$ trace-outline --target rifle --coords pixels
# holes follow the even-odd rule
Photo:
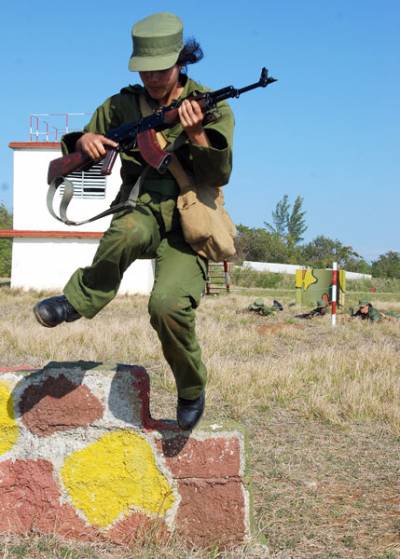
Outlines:
[[[119,152],[125,152],[137,146],[144,160],[152,167],[163,173],[167,170],[172,155],[160,147],[156,139],[156,132],[162,131],[175,125],[179,121],[178,108],[184,100],[176,100],[169,105],[161,107],[149,116],[142,118],[136,122],[126,123],[107,132],[104,136],[118,143],[118,148],[106,147],[106,153],[102,158],[101,175],[105,176],[111,174],[113,166]],[[237,98],[243,93],[259,87],[265,87],[278,80],[268,76],[268,70],[264,67],[261,72],[260,79],[256,82],[240,89],[230,86],[225,87],[215,91],[200,93],[190,95],[187,99],[195,99],[204,111],[208,110],[216,106],[220,102],[229,98]],[[100,160],[95,161],[82,152],[78,151],[50,161],[47,180],[49,185],[54,185],[56,189],[63,182],[63,178],[75,171],[83,171],[88,169]]]

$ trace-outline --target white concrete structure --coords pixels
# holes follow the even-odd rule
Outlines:
[[[266,272],[279,273],[290,274],[295,275],[296,271],[306,267],[299,265],[272,263],[261,262],[243,261],[243,267],[249,269],[260,272]],[[346,271],[346,279],[351,280],[355,280],[372,279],[372,275],[353,272]]]
[[[46,202],[48,165],[51,160],[61,156],[61,150],[58,142],[28,142],[9,144],[14,152],[13,209],[13,241],[11,288],[60,290],[77,267],[89,265],[97,248],[100,238],[109,225],[111,217],[107,217],[93,223],[77,227],[67,226],[53,218],[48,212]],[[74,197],[68,209],[68,216],[75,221],[82,220],[101,212],[108,207],[117,194],[120,184],[120,165],[117,161],[111,176],[106,177],[105,192],[87,197]],[[154,279],[153,261],[149,260],[140,260],[131,265],[125,274],[120,289],[120,294],[135,293],[147,294],[151,291]],[[57,211],[61,196],[57,193],[54,199],[54,205]]]
[[[244,261],[243,263],[243,267],[249,269],[260,272],[265,272],[282,273],[295,275],[296,271],[302,266],[288,264],[260,262]]]

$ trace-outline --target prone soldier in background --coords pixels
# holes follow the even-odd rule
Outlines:
[[[375,308],[373,306],[369,301],[365,300],[359,300],[358,307],[356,311],[352,308],[350,308],[350,317],[358,317],[364,320],[370,320],[374,322],[380,321],[384,316]]]
[[[351,317],[358,317],[364,320],[368,319],[375,322],[385,319],[391,320],[396,319],[400,319],[400,313],[393,310],[381,311],[377,310],[368,300],[359,300],[356,312],[351,306],[349,310]]]
[[[318,300],[315,308],[308,312],[296,315],[296,318],[309,319],[316,318],[314,317],[324,316],[328,313],[329,309],[329,304],[327,301],[323,300]]]

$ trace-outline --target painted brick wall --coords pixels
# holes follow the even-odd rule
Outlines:
[[[74,363],[50,363],[44,369],[33,371],[3,370],[0,379],[0,532],[23,534],[33,531],[58,534],[64,537],[93,541],[100,539],[120,543],[129,543],[145,531],[151,529],[155,539],[167,537],[172,531],[191,542],[207,546],[213,542],[223,545],[237,544],[248,539],[250,531],[250,503],[245,460],[245,437],[239,426],[203,423],[191,433],[180,431],[173,420],[155,420],[149,414],[149,377],[144,369],[136,366],[109,366],[97,363],[78,362]]]

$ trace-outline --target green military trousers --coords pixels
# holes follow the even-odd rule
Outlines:
[[[91,266],[76,270],[64,288],[64,294],[77,311],[86,318],[92,318],[116,296],[124,271],[138,258],[155,258],[155,280],[148,306],[151,324],[156,331],[161,342],[164,355],[172,370],[176,381],[178,396],[188,399],[196,399],[203,390],[206,380],[206,369],[201,357],[201,352],[195,333],[195,315],[194,310],[199,304],[205,283],[206,271],[205,261],[195,253],[184,240],[180,230],[165,233],[161,217],[145,205],[136,207],[133,211],[116,214],[100,243]]]

